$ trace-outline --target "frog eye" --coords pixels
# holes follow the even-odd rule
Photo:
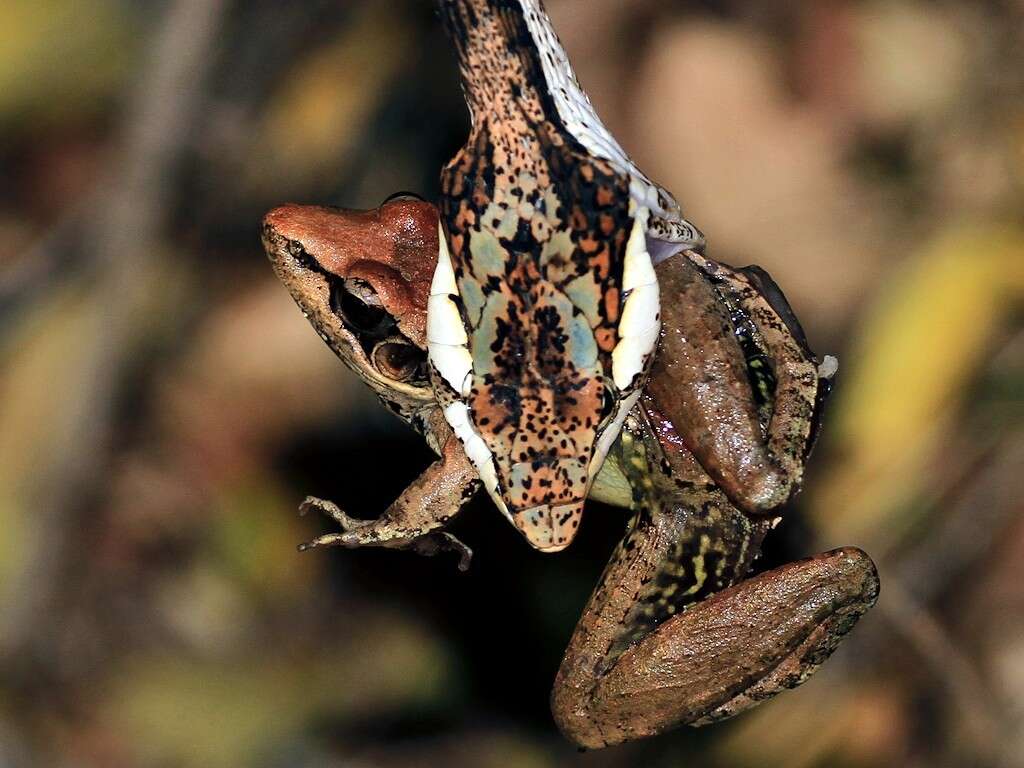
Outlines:
[[[369,284],[362,280],[332,281],[330,300],[332,310],[356,333],[383,337],[394,324],[394,320],[382,305],[377,294]]]
[[[381,207],[390,203],[397,202],[408,201],[423,202],[426,200],[417,193],[408,191],[400,191],[389,196],[381,203]]]
[[[421,385],[427,385],[426,364],[426,354],[403,337],[393,337],[379,343],[371,350],[370,357],[375,368],[387,378],[400,382]]]

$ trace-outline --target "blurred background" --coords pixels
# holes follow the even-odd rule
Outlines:
[[[735,721],[584,755],[560,739],[548,715],[548,690],[577,616],[627,521],[623,513],[594,506],[575,545],[558,557],[534,553],[485,501],[470,507],[453,530],[476,551],[471,571],[458,574],[453,559],[379,550],[296,553],[295,544],[329,529],[325,521],[295,515],[305,493],[331,498],[357,516],[374,517],[432,458],[419,439],[379,406],[313,333],[263,257],[257,230],[262,213],[287,201],[371,208],[398,189],[436,196],[438,169],[464,140],[467,122],[450,53],[427,0],[246,0],[3,0],[0,24],[0,766],[138,767],[675,766],[1024,766],[1024,4],[1019,0],[548,0],[549,11],[599,113],[641,167],[672,190],[708,236],[714,259],[766,267],[784,288],[817,351],[840,356],[840,376],[803,494],[770,540],[762,568],[840,545],[861,545],[880,564],[882,599],[814,680]]]

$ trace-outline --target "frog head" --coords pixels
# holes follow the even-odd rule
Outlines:
[[[264,246],[277,274],[319,334],[332,350],[378,394],[385,404],[408,421],[434,402],[426,370],[426,304],[436,251],[436,208],[418,197],[404,194],[391,197],[375,210],[349,210],[317,206],[283,205],[264,216],[262,231]]]

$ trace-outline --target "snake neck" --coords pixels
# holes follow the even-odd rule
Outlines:
[[[561,50],[540,0],[438,0],[440,18],[456,52],[466,101],[470,111],[474,130],[483,124],[512,124],[523,119],[534,126],[546,120],[558,124],[559,115],[551,96],[542,59],[542,47],[556,45]]]

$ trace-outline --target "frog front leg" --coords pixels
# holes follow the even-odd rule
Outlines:
[[[423,555],[431,556],[443,551],[453,551],[459,555],[459,570],[467,571],[473,552],[454,536],[441,530],[480,489],[479,476],[456,438],[450,432],[441,449],[441,456],[407,487],[379,518],[371,520],[353,519],[332,502],[310,497],[300,506],[300,514],[315,510],[327,515],[341,526],[343,532],[326,534],[299,546],[300,551],[329,546],[352,548],[372,546],[411,550]]]
[[[806,680],[827,657],[877,597],[878,581],[874,566],[864,552],[851,548],[821,554],[742,581],[769,525],[746,517],[714,485],[680,482],[678,460],[671,477],[661,472],[652,435],[625,433],[620,444],[620,463],[626,468],[635,491],[635,514],[629,533],[614,553],[573,635],[555,682],[552,698],[553,717],[567,738],[583,747],[598,748],[660,733],[680,725],[699,726],[732,716]]]
[[[308,497],[299,511],[316,510],[332,518],[343,529],[300,546],[300,550],[326,546],[360,547],[369,546],[410,549],[429,556],[450,549],[460,554],[460,569],[468,567],[471,551],[453,536],[440,530],[479,488],[478,477],[435,402],[426,375],[426,303],[437,247],[437,210],[431,205],[411,195],[396,195],[374,210],[358,211],[286,204],[268,213],[263,222],[263,242],[274,269],[325,342],[377,394],[385,405],[420,433],[441,458],[423,472],[377,520],[353,519],[332,502]]]

